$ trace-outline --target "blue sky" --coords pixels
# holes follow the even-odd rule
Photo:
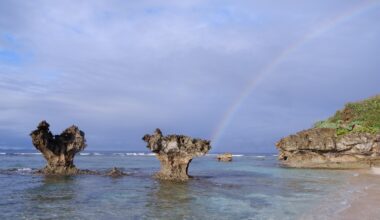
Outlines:
[[[380,93],[380,1],[346,0],[299,1],[295,0],[275,1],[200,1],[196,0],[186,1],[34,1],[0,0],[0,148],[33,148],[28,135],[43,118],[49,122],[54,133],[59,133],[72,124],[78,125],[86,134],[89,150],[146,150],[141,137],[159,127],[165,133],[178,133],[209,139],[219,129],[220,136],[213,146],[214,151],[253,152],[275,152],[274,144],[279,138],[302,129],[308,128],[316,121],[326,118],[349,101],[354,101]],[[264,74],[235,111],[224,129],[217,128],[229,109],[240,97],[244,88],[281,54],[294,44],[297,44],[268,74]],[[314,32],[319,33],[300,44],[296,43]]]

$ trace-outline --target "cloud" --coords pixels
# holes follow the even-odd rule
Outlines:
[[[90,149],[105,149],[144,150],[141,135],[158,127],[169,133],[182,133],[200,137],[209,138],[226,110],[241,92],[247,82],[288,45],[312,29],[313,25],[350,7],[355,3],[339,1],[305,3],[297,1],[276,2],[260,1],[223,1],[140,1],[136,2],[118,1],[1,1],[0,7],[0,44],[0,109],[0,140],[9,146],[30,145],[27,134],[44,118],[51,123],[53,131],[57,133],[72,124],[78,124],[86,133]],[[255,90],[233,119],[216,150],[253,151],[274,151],[273,142],[282,135],[295,131],[311,124],[314,119],[327,116],[346,101],[359,99],[378,92],[379,75],[378,56],[380,30],[376,22],[379,18],[377,7],[367,13],[357,17],[295,51],[284,63]]]

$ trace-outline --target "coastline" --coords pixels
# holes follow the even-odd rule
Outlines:
[[[357,186],[360,190],[355,195],[349,203],[349,207],[336,214],[338,214],[335,219],[346,219],[344,220],[359,219],[363,220],[368,219],[378,219],[380,215],[380,210],[378,207],[380,200],[380,176],[378,170],[380,168],[372,168],[371,170],[365,171],[359,174],[359,178],[352,178],[350,184]]]
[[[352,176],[347,179],[347,183],[343,185],[341,189],[327,197],[314,209],[309,213],[300,217],[300,219],[313,219],[356,220],[358,219],[365,220],[379,219],[380,214],[380,210],[378,207],[380,200],[380,180],[379,167],[374,169],[358,170],[351,170],[346,172],[352,172]]]

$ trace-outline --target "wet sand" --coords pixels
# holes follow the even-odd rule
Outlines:
[[[355,197],[351,198],[351,200],[348,207],[337,214],[336,219],[353,220],[358,220],[356,219],[365,220],[371,220],[380,219],[380,176],[377,170],[367,171],[361,172],[358,178],[352,178],[351,184],[355,185],[360,189]]]
[[[307,220],[380,220],[380,174],[378,169],[376,170],[353,170],[341,171],[343,172],[351,172],[351,177],[348,178],[345,184],[341,186],[341,189],[327,196],[320,204],[304,214],[298,219]]]

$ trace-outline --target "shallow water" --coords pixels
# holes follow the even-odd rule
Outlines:
[[[121,152],[95,153],[84,154],[76,156],[76,166],[85,169],[102,170],[113,167],[121,167],[131,175],[120,178],[87,175],[71,177],[48,177],[31,174],[31,168],[42,168],[45,162],[40,154],[23,154],[12,152],[0,152],[0,219],[49,219],[53,218],[62,219],[202,219],[206,217],[210,219],[292,219],[303,218],[312,216],[313,209],[323,202],[327,197],[337,201],[332,201],[331,212],[340,208],[344,207],[345,195],[339,191],[344,188],[348,178],[352,178],[352,172],[327,170],[287,169],[279,167],[275,156],[271,154],[235,156],[233,163],[221,163],[217,162],[214,155],[194,159],[190,166],[190,174],[195,177],[186,183],[175,183],[155,180],[151,177],[159,168],[159,164],[156,158],[149,154],[137,154]]]

